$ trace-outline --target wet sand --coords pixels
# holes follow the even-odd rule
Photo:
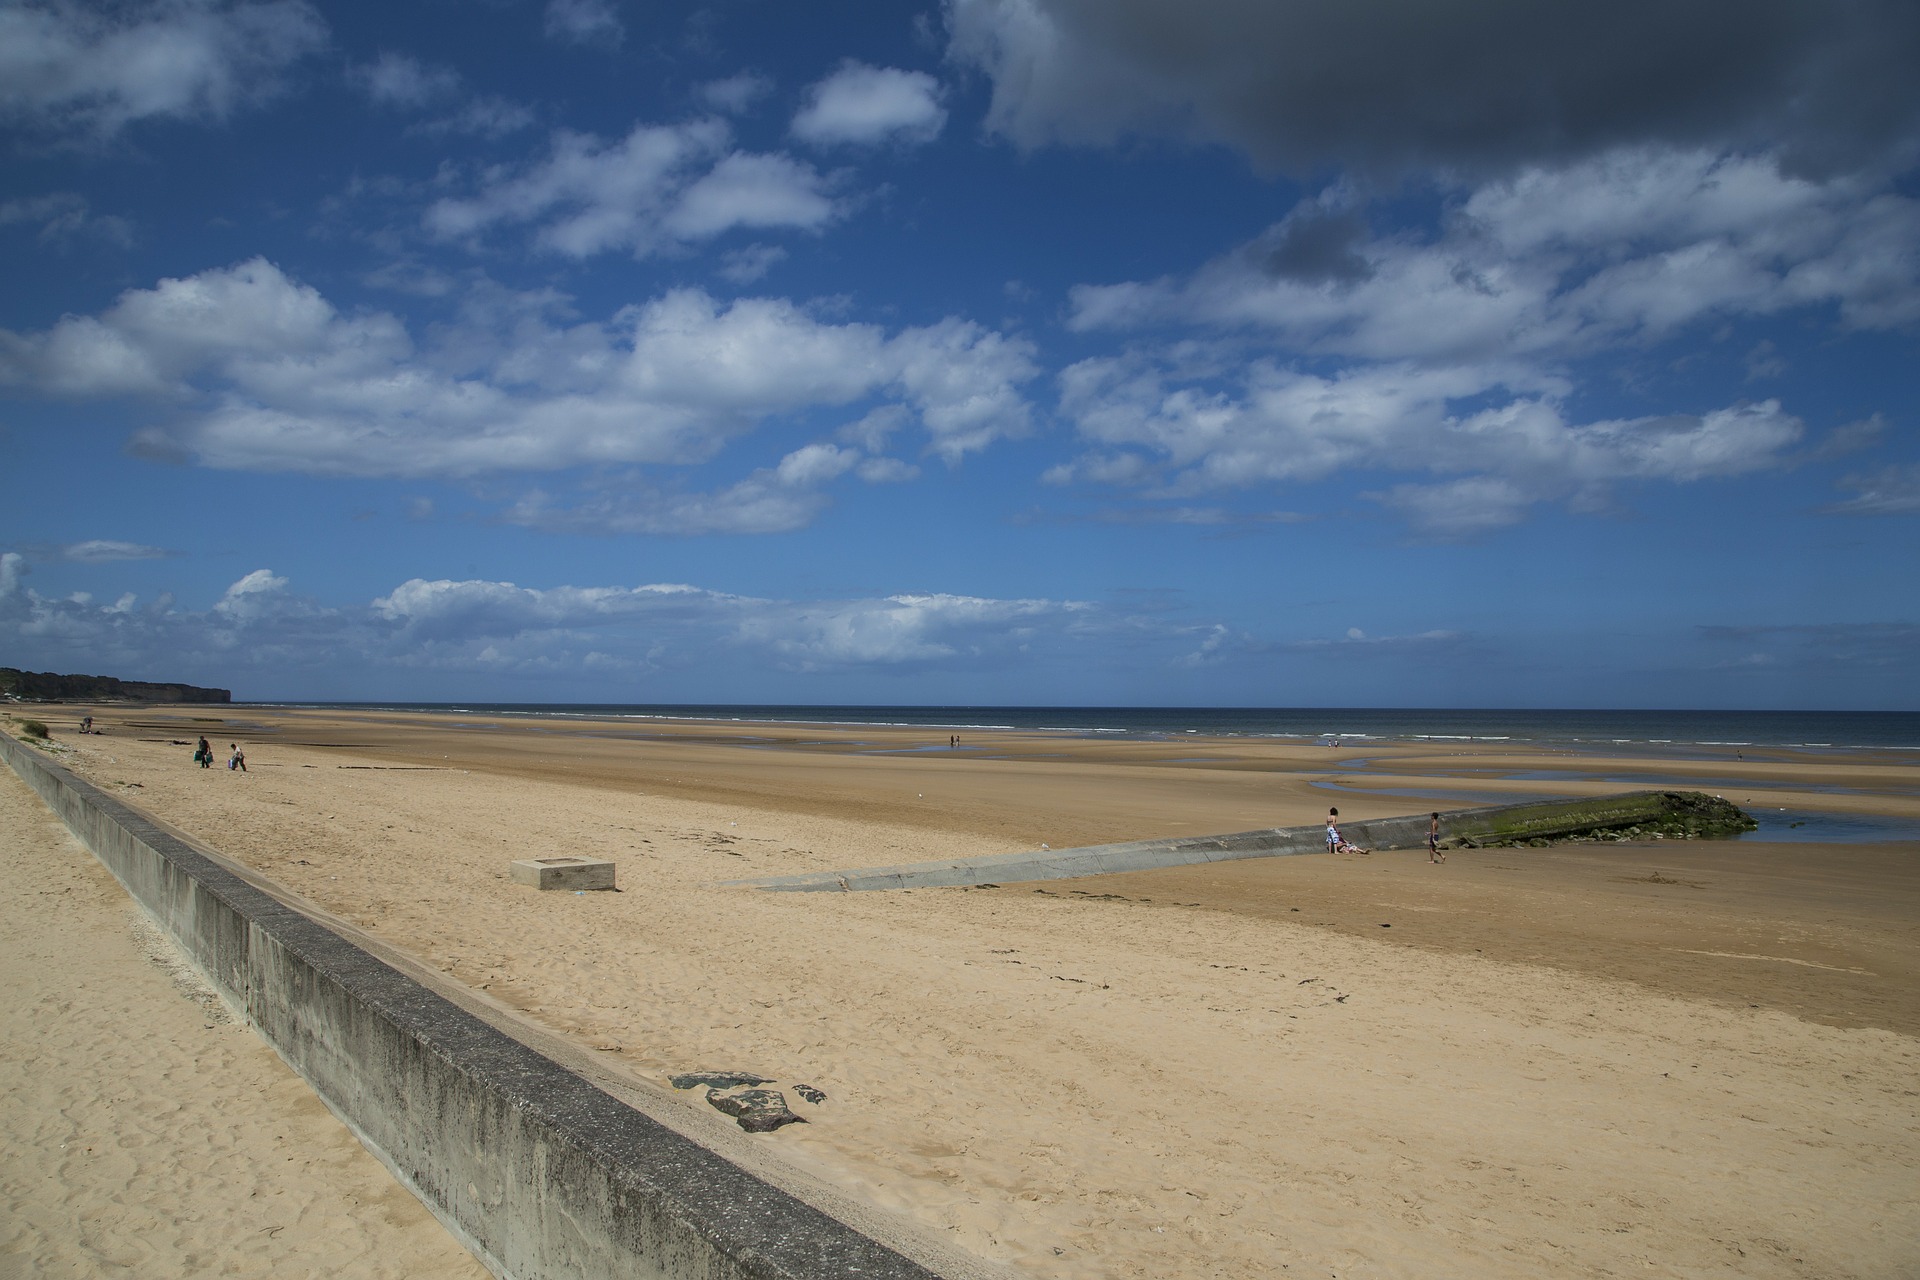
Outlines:
[[[1166,869],[1074,881],[1067,894],[1109,894],[1180,910],[1196,909],[1306,925],[1416,948],[1561,969],[1732,1007],[1769,1008],[1837,1028],[1875,1027],[1920,1036],[1920,842],[1843,845],[1738,841],[1560,845],[1544,849],[1451,851],[1443,865],[1430,864],[1424,851],[1379,853],[1370,857],[1275,859]]]
[[[225,708],[97,709],[105,736],[60,739],[80,772],[305,897],[575,1042],[676,1106],[705,1106],[662,1085],[670,1072],[729,1068],[819,1086],[829,1098],[764,1143],[797,1171],[1027,1276],[1172,1277],[1314,1274],[1877,1276],[1913,1274],[1920,1254],[1920,1043],[1914,1037],[1919,888],[1914,845],[1654,844],[1457,853],[1441,868],[1420,853],[1250,862],[1036,886],[859,894],[769,894],[723,886],[730,879],[1313,822],[1334,802],[1352,819],[1449,806],[1389,790],[1477,803],[1490,784],[1523,794],[1606,793],[1627,773],[1749,784],[1782,808],[1920,818],[1920,769],[1892,753],[1762,753],[1750,759],[1386,746],[1355,752],[1239,740],[1144,742],[971,732],[951,751],[943,731],[607,722]],[[620,862],[621,894],[538,894],[506,880],[510,858],[592,853]],[[251,774],[191,768],[187,744],[245,742]]]

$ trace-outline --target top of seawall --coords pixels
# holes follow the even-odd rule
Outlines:
[[[1325,826],[1317,824],[1210,836],[1181,837],[817,873],[734,880],[727,885],[793,893],[944,887],[1065,879],[1211,862],[1325,853]],[[1677,834],[1712,835],[1752,828],[1753,821],[1729,802],[1695,791],[1641,791],[1588,799],[1544,801],[1456,810],[1440,814],[1440,838],[1455,844],[1483,845],[1557,839],[1636,826],[1672,830]],[[1367,848],[1397,849],[1423,846],[1431,816],[1417,814],[1340,824],[1344,837]]]

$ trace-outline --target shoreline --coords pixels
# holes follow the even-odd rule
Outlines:
[[[1402,1273],[1570,1274],[1883,1275],[1911,1265],[1920,1228],[1920,1120],[1910,1089],[1920,1056],[1913,1034],[1917,846],[1718,845],[1707,867],[1677,844],[1461,852],[1434,868],[1420,854],[1233,864],[1274,883],[1166,886],[1068,881],[1050,887],[778,896],[716,887],[728,878],[1099,843],[1101,836],[1185,835],[1315,821],[1329,803],[1316,778],[1465,788],[1475,768],[1564,766],[1568,754],[1405,748],[1368,751],[1360,769],[1329,769],[1326,749],[1224,741],[1062,743],[1030,734],[987,735],[969,751],[928,750],[926,731],[785,727],[770,744],[708,721],[641,736],[596,721],[557,726],[497,718],[244,711],[270,731],[246,740],[249,775],[193,769],[174,742],[202,723],[224,749],[229,718],[99,709],[105,736],[60,739],[83,774],[458,981],[648,1080],[687,1070],[741,1070],[819,1085],[830,1099],[762,1143],[809,1177],[1031,1276],[1190,1278],[1322,1266],[1353,1276]],[[1816,762],[1742,761],[1740,773],[1798,784],[1783,794],[1843,811],[1915,814],[1915,772],[1858,753]],[[623,894],[541,894],[507,882],[508,859],[561,852],[614,858]],[[1338,796],[1352,819],[1407,812],[1393,796]],[[1792,938],[1742,939],[1743,919]],[[875,736],[891,755],[849,749]]]
[[[1379,745],[1443,746],[1454,743],[1504,745],[1524,750],[1570,747],[1580,750],[1739,749],[1920,753],[1920,712],[1898,712],[1660,709],[1528,708],[1282,708],[1119,706],[927,706],[876,704],[691,704],[326,702],[296,700],[194,704],[111,703],[116,706],[257,708],[269,712],[435,714],[734,725],[1036,733],[1094,737],[1113,735],[1146,740],[1179,740],[1182,735],[1358,748]],[[1529,719],[1562,726],[1593,718],[1665,722],[1660,732],[1672,734],[1675,721],[1709,718],[1754,721],[1753,728],[1816,718],[1831,741],[1745,737],[1715,738],[1610,734],[1593,728],[1582,734],[1536,728],[1533,733],[1517,732]],[[1373,731],[1327,727],[1259,730],[1226,728],[1227,722],[1275,722],[1303,717],[1404,722],[1397,731],[1376,723]],[[1461,716],[1481,717],[1506,732],[1452,733],[1412,729],[1409,724]],[[1848,741],[1830,731],[1851,719],[1881,730],[1874,741]]]

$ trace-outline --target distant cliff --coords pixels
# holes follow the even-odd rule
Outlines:
[[[170,703],[230,703],[231,690],[199,687],[184,684],[129,681],[105,676],[24,672],[16,669],[0,667],[0,696],[33,701],[71,701],[75,702],[126,701]]]

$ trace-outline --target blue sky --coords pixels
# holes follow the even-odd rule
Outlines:
[[[1915,422],[1920,316],[1920,13],[1909,3],[1627,3],[957,0],[923,7],[438,0],[370,6],[286,0],[109,5],[0,2],[0,450],[0,665],[221,685],[248,699],[1920,708],[1920,456]]]

